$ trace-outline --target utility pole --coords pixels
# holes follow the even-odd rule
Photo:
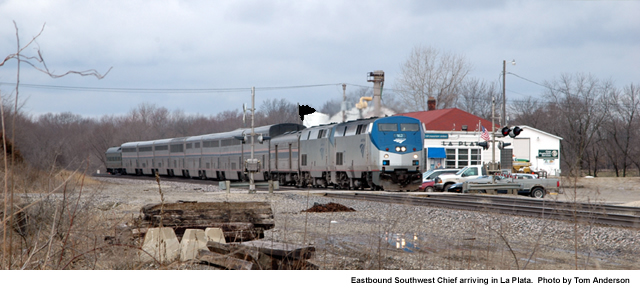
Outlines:
[[[490,170],[494,170],[495,168],[495,117],[495,97],[492,97],[492,126],[491,130],[492,136],[492,162],[490,168]],[[492,183],[495,183],[495,176],[492,176]]]
[[[503,91],[503,107],[502,122],[501,126],[506,126],[506,85],[505,87],[506,81],[506,60],[503,60],[503,85],[502,83]]]
[[[250,178],[249,193],[252,194],[256,193],[254,178],[254,171],[252,165],[255,164],[254,151],[255,146],[254,142],[255,138],[254,125],[255,100],[255,87],[252,87],[251,91],[252,95],[251,118],[251,161],[250,166],[248,169],[250,176]]]
[[[343,100],[341,108],[342,112],[342,121],[343,123],[346,122],[346,84],[343,83],[342,85],[343,89]]]

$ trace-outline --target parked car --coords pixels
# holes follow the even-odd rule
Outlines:
[[[481,165],[475,165],[473,166],[467,166],[454,174],[444,174],[437,177],[435,181],[435,190],[440,191],[447,191],[451,185],[462,182],[472,179],[476,179],[484,175],[488,175],[486,168]]]
[[[450,168],[448,169],[433,169],[423,173],[423,182],[419,189],[420,191],[429,192],[434,192],[435,190],[435,178],[439,176],[440,175],[449,174],[453,174],[457,173],[460,169],[454,169]]]
[[[419,189],[420,191],[429,192],[434,192],[435,190],[434,186],[435,182],[434,180],[428,180],[423,182]]]
[[[423,173],[423,182],[430,180],[433,180],[440,175],[447,174],[454,174],[461,170],[460,169],[448,168],[446,169],[433,169]]]

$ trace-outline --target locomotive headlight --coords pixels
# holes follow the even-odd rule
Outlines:
[[[418,154],[414,154],[413,157],[414,159],[418,159]]]
[[[396,152],[400,152],[400,149],[402,149],[398,146],[395,147]]]
[[[384,154],[384,158],[389,158],[389,154]]]
[[[405,152],[406,151],[406,147],[402,146],[404,147],[401,147],[401,152]]]

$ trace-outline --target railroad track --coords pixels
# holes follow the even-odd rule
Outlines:
[[[316,194],[331,198],[351,199],[421,206],[428,206],[506,214],[543,218],[551,218],[565,221],[594,223],[603,225],[636,228],[640,228],[640,208],[600,204],[592,204],[532,199],[523,197],[507,197],[483,195],[459,194],[442,194],[438,195],[426,194],[424,196],[392,194],[344,193],[334,193],[329,192]]]
[[[388,194],[355,192],[347,193],[322,192],[322,189],[309,189],[314,194],[332,198],[352,199],[421,206],[429,206],[477,211],[482,211],[523,216],[543,218],[552,218],[558,220],[588,222],[612,226],[640,228],[640,208],[600,204],[576,203],[515,196],[516,197],[469,194],[453,194],[449,193],[416,195],[393,193]],[[178,177],[168,177],[162,176],[160,181],[182,182],[203,185],[217,185],[219,181],[189,179]],[[155,181],[155,176],[145,176],[121,175],[113,178],[120,178]],[[280,186],[281,189],[302,191],[306,189],[284,186]],[[93,175],[97,177],[112,177],[112,175]]]

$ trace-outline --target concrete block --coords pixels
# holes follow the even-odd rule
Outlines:
[[[153,257],[161,263],[166,263],[171,262],[177,259],[180,252],[180,245],[173,229],[164,227],[166,228],[150,228],[145,235],[144,241],[142,249],[148,253],[140,252],[140,261],[147,262],[154,261]]]
[[[206,237],[207,241],[213,241],[219,243],[226,244],[226,240],[225,239],[224,234],[221,228],[206,228],[204,234]]]
[[[200,229],[187,229],[184,233],[180,245],[180,260],[185,261],[195,259],[200,249],[208,250],[206,244],[205,231]]]

